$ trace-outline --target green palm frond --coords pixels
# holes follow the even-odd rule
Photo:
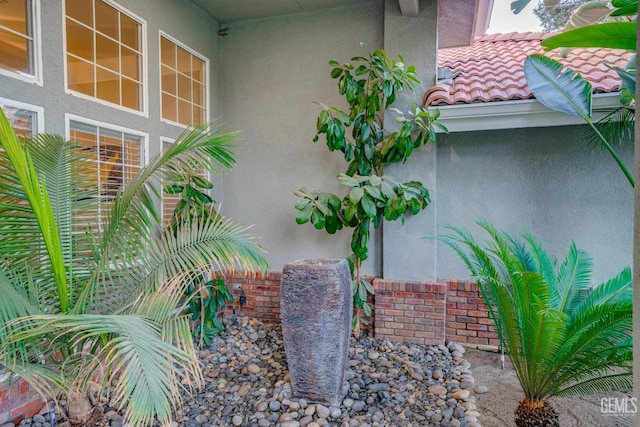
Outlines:
[[[38,225],[55,280],[59,300],[60,310],[64,312],[68,311],[70,305],[68,291],[68,285],[65,270],[63,252],[53,212],[46,185],[40,180],[31,158],[21,144],[15,132],[11,127],[4,113],[0,111],[0,143],[16,174],[20,181],[21,186]]]
[[[590,283],[592,262],[588,255],[573,244],[560,266],[531,235],[527,235],[521,240],[499,231],[486,221],[479,221],[480,225],[491,238],[483,244],[478,244],[468,232],[454,227],[447,227],[452,232],[437,238],[449,246],[461,257],[477,283],[500,337],[502,345],[508,353],[527,398],[540,401],[556,394],[596,390],[609,391],[614,387],[628,384],[632,357],[631,348],[632,310],[630,269],[626,269],[616,277],[592,289]]]
[[[20,375],[45,396],[52,397],[56,391],[85,391],[89,380],[101,375],[102,387],[108,387],[112,377],[120,377],[114,393],[132,425],[146,425],[154,418],[166,424],[180,403],[183,384],[198,388],[202,380],[187,318],[178,314],[188,301],[182,300],[184,287],[194,276],[215,269],[221,271],[267,269],[260,246],[239,226],[213,212],[201,221],[183,221],[177,229],[162,229],[156,208],[163,177],[195,170],[213,171],[230,168],[234,163],[231,145],[238,134],[223,134],[220,129],[204,125],[184,134],[165,154],[156,157],[108,201],[96,195],[95,163],[88,158],[85,147],[45,134],[21,143],[0,109],[0,224],[0,362],[10,371]],[[108,212],[105,223],[96,224],[97,210]]]
[[[562,397],[574,395],[584,395],[609,392],[614,391],[627,391],[632,389],[633,383],[633,375],[629,372],[624,372],[622,373],[614,374],[604,377],[591,378],[587,380],[572,385],[554,393],[555,396]]]
[[[200,169],[210,171],[229,168],[235,163],[231,149],[231,143],[237,139],[238,133],[222,133],[221,129],[205,125],[201,125],[177,139],[166,152],[153,158],[134,178],[119,190],[113,202],[101,235],[95,248],[98,265],[79,298],[80,304],[84,307],[91,303],[99,288],[110,281],[115,269],[126,275],[128,270],[134,272],[131,278],[137,277],[135,272],[139,267],[140,259],[151,245],[155,230],[159,228],[160,223],[156,209],[155,202],[159,196],[163,175],[170,174],[185,168]],[[126,294],[135,294],[137,283],[126,279],[120,288]]]
[[[596,127],[605,138],[613,146],[618,146],[627,143],[631,143],[633,139],[635,123],[635,109],[622,106],[610,112],[603,118],[596,123]],[[598,135],[591,130],[587,130],[584,140],[593,147],[600,147],[604,148]]]
[[[591,272],[592,261],[586,252],[577,249],[575,243],[572,243],[566,256],[558,271],[554,288],[554,304],[555,308],[563,312],[574,309],[582,298],[584,293],[590,288]]]
[[[93,356],[89,355],[78,367],[75,378],[75,384],[85,383],[97,372],[108,373],[102,386],[107,387],[110,377],[118,377],[118,382],[114,389],[113,400],[116,404],[125,407],[128,419],[134,425],[148,425],[155,417],[162,422],[168,422],[172,412],[180,402],[180,381],[184,374],[178,366],[187,366],[190,373],[197,372],[197,359],[183,350],[163,340],[162,327],[148,319],[135,315],[67,315],[46,315],[32,316],[20,319],[14,322],[23,329],[11,337],[17,342],[33,340],[44,336],[69,337],[69,341],[75,348],[82,348],[93,341],[101,340],[102,350]],[[186,336],[182,336],[182,341],[190,340],[190,333],[187,329]]]

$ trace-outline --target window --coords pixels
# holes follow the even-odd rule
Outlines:
[[[121,185],[129,181],[141,168],[145,162],[145,152],[146,136],[123,129],[82,119],[71,118],[68,123],[69,139],[76,141],[90,153],[90,161],[95,164],[96,184],[96,196],[104,200],[111,200],[116,194]],[[103,212],[98,212],[99,224]]]
[[[34,106],[15,101],[0,98],[0,107],[3,111],[9,122],[14,128],[17,134],[23,136],[30,136],[44,131],[42,124],[42,119],[43,111],[42,107]]]
[[[177,204],[181,198],[180,194],[171,195],[164,192],[164,188],[163,188],[162,195],[162,220],[165,225],[169,224],[172,218],[175,208]],[[164,154],[173,142],[172,140],[162,139],[162,148]],[[169,183],[163,181],[163,187]]]
[[[160,40],[161,62],[161,88],[162,118],[168,121],[192,126],[197,125],[207,120],[207,105],[206,98],[208,67],[208,61],[169,38],[165,35],[161,35]]]
[[[39,83],[39,57],[36,53],[38,48],[37,32],[37,10],[39,5],[38,0],[1,0],[0,5],[0,41],[0,72]]]
[[[102,0],[65,0],[66,56],[67,87],[70,91],[98,99],[136,111],[144,111],[143,86],[143,43],[144,25],[142,21],[129,15],[109,2]]]

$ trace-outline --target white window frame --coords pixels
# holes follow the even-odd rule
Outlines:
[[[3,75],[21,80],[29,83],[33,83],[42,86],[43,82],[42,73],[43,67],[41,43],[42,38],[41,33],[41,15],[40,0],[30,0],[31,4],[31,21],[27,22],[27,26],[31,25],[33,41],[33,57],[29,59],[33,61],[34,75],[30,75],[25,73],[11,71],[0,67],[0,75]]]
[[[44,133],[44,108],[42,107],[22,102],[0,97],[0,107],[8,106],[21,109],[30,111],[36,113],[36,124],[37,128],[34,129],[34,133]]]
[[[161,182],[160,196],[160,210],[161,222],[163,225],[165,220],[164,215],[164,196],[165,198],[164,189],[164,182]],[[164,144],[173,144],[175,141],[175,139],[167,137],[160,137],[160,150],[159,152],[161,156],[164,151]]]
[[[162,75],[161,40],[163,37],[195,56],[197,57],[205,63],[205,106],[206,112],[204,120],[209,123],[210,119],[210,67],[210,59],[206,56],[196,51],[160,29],[158,37],[158,66],[159,86],[160,108],[159,114],[161,122],[162,122],[185,129],[190,126],[177,122],[162,118],[163,113],[162,96]]]
[[[124,127],[110,123],[98,121],[84,117],[68,113],[65,113],[65,136],[66,140],[71,140],[71,133],[70,122],[74,121],[93,126],[95,126],[109,130],[126,133],[142,138],[142,147],[144,152],[142,157],[143,161],[141,168],[149,163],[149,134],[144,132]],[[101,228],[102,226],[102,218],[98,218],[98,223]]]
[[[145,117],[148,117],[148,63],[147,37],[146,32],[147,24],[145,20],[112,0],[101,0],[140,24],[142,61],[141,67],[142,97],[142,110],[136,110],[116,104],[69,89],[68,84],[67,53],[66,10],[66,1],[62,0],[62,21],[63,43],[63,49],[64,87],[67,94],[80,98],[88,100],[120,110]]]

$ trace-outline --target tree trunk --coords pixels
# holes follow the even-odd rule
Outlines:
[[[560,427],[558,413],[550,404],[547,400],[531,400],[525,397],[520,403],[515,413],[515,423],[517,427]]]

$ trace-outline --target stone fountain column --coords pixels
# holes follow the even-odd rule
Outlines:
[[[319,259],[305,259],[292,262],[284,266],[281,284],[281,320],[284,345],[294,396],[313,402],[339,405],[344,397],[343,388],[344,378],[348,361],[349,342],[351,334],[352,304],[351,276],[347,260]]]

